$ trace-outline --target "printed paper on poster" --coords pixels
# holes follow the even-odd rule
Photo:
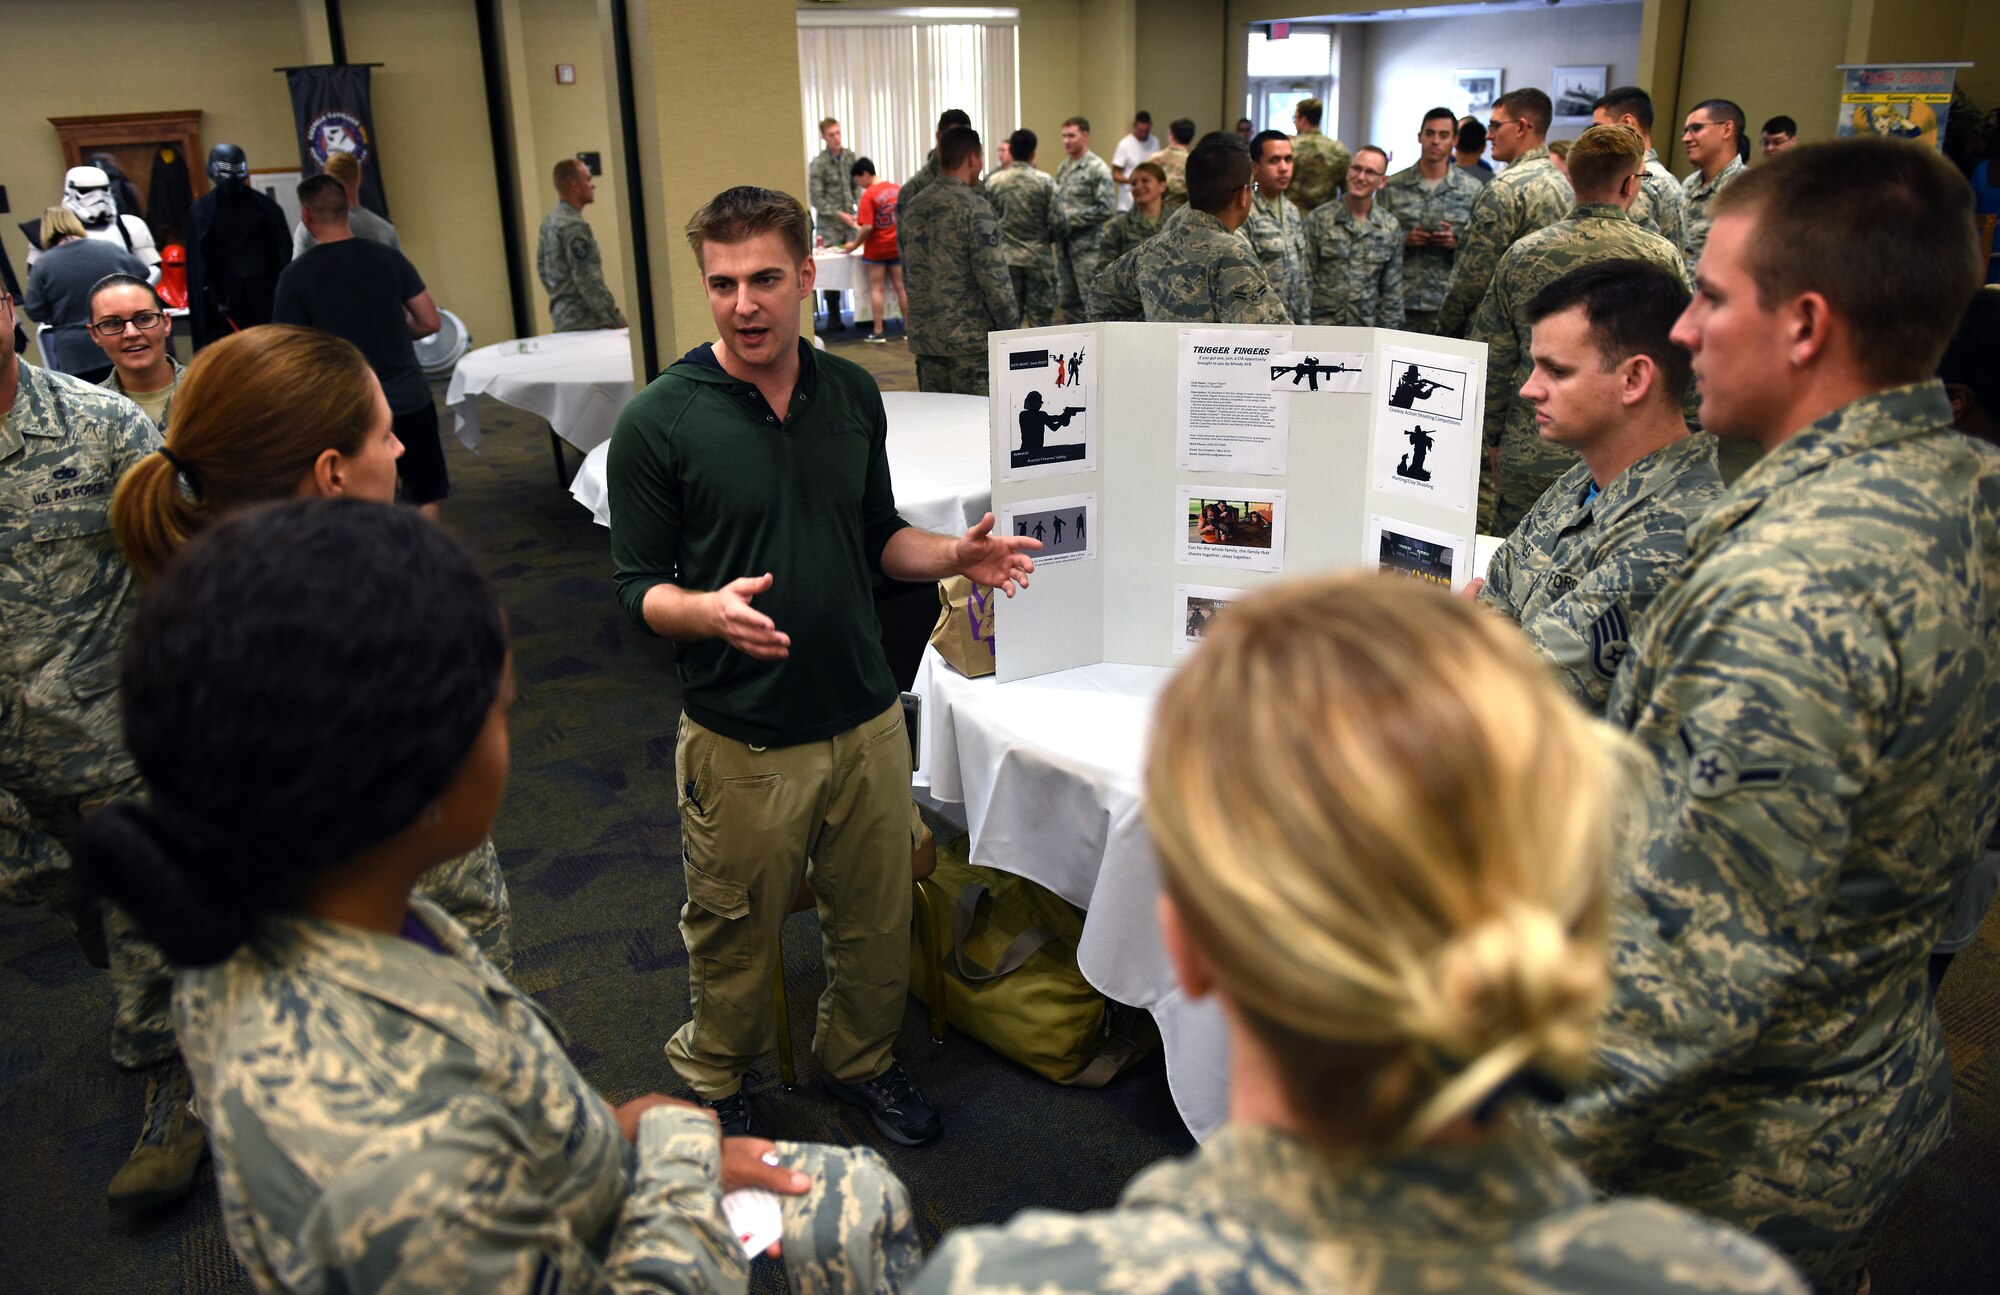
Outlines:
[[[1460,513],[1471,511],[1475,503],[1482,428],[1468,416],[1471,392],[1484,380],[1479,361],[1399,348],[1383,349],[1382,406],[1378,409],[1371,455],[1371,484],[1374,489],[1430,502]]]
[[[1173,652],[1177,655],[1193,651],[1230,603],[1249,595],[1253,590],[1223,587],[1177,584],[1174,590],[1173,637]]]
[[[1291,393],[1345,394],[1366,393],[1372,390],[1370,355],[1366,353],[1289,351],[1271,355],[1269,360],[1267,389]]]
[[[1284,491],[1251,487],[1218,487],[1182,486],[1177,489],[1176,538],[1184,565],[1219,566],[1274,573],[1283,568],[1286,516]]]
[[[1176,399],[1177,465],[1184,470],[1279,475],[1288,471],[1289,393],[1274,390],[1270,378],[1273,358],[1289,351],[1291,336],[1288,331],[1191,330],[1180,331]]]
[[[1378,515],[1370,515],[1367,556],[1382,572],[1412,579],[1450,591],[1456,591],[1468,581],[1466,545],[1460,537]]]
[[[998,533],[1032,537],[1042,542],[1043,548],[1030,554],[1037,568],[1097,558],[1096,538],[1099,531],[1095,492],[1046,499],[1017,501],[1002,508],[997,523]]]
[[[999,478],[1007,482],[1094,471],[1098,438],[1096,392],[1098,388],[1095,334],[1081,333],[1002,340],[999,371],[994,375],[992,398],[1001,405],[1005,446]]]

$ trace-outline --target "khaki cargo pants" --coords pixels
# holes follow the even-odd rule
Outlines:
[[[782,747],[755,747],[721,736],[682,715],[676,753],[688,898],[680,926],[689,957],[691,1018],[665,1045],[671,1066],[698,1095],[713,1101],[734,1094],[751,1062],[770,1049],[775,1038],[771,981],[780,956],[780,934],[802,878],[810,877],[818,902],[828,983],[820,1000],[812,1049],[827,1075],[849,1083],[873,1079],[887,1068],[906,1007],[912,917],[910,751],[899,703],[829,740]]]

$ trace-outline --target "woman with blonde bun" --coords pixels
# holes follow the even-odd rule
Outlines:
[[[396,498],[396,462],[402,453],[387,400],[371,367],[354,344],[314,328],[273,324],[245,329],[205,348],[182,375],[164,448],[134,465],[119,482],[111,504],[112,529],[136,577],[150,582],[189,540],[214,522],[242,508],[291,498],[346,497],[392,504]],[[510,901],[494,847],[488,843],[427,873],[417,889],[460,921],[490,959],[507,969]]]
[[[1804,1292],[1785,1261],[1756,1241],[1654,1200],[1601,1200],[1522,1115],[1523,1103],[1549,1099],[1588,1062],[1607,981],[1605,890],[1621,764],[1612,737],[1566,698],[1512,628],[1456,600],[1382,577],[1349,574],[1279,587],[1231,605],[1163,696],[1151,737],[1145,807],[1162,869],[1161,928],[1183,990],[1219,1001],[1231,1043],[1229,1122],[1189,1158],[1151,1167],[1102,1215],[1023,1214],[1007,1226],[952,1235],[923,1271],[919,1290],[1350,1292]]]

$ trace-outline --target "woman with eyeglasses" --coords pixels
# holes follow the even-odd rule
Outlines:
[[[119,243],[90,238],[76,214],[61,206],[46,209],[41,226],[41,253],[30,270],[24,305],[27,318],[45,326],[40,338],[46,367],[91,382],[99,382],[111,372],[110,365],[90,335],[92,290],[107,274],[122,273],[144,279],[147,267]]]
[[[171,321],[156,290],[144,278],[126,273],[112,273],[97,281],[89,297],[90,335],[113,367],[101,385],[131,399],[160,428],[165,429],[172,399],[180,381],[181,367],[170,351]]]

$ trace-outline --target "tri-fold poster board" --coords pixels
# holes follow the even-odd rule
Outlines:
[[[1041,540],[1031,587],[996,615],[997,676],[1000,682],[1103,662],[1170,666],[1183,658],[1233,599],[1274,581],[1344,568],[1375,567],[1458,590],[1472,578],[1486,365],[1484,344],[1383,329],[1108,323],[989,334],[993,504],[999,530]]]

